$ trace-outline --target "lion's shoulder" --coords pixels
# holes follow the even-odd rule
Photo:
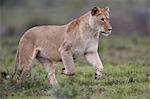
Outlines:
[[[71,32],[76,29],[79,25],[80,21],[79,19],[75,19],[69,23],[67,28],[67,32]]]

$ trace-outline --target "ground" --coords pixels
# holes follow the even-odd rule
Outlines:
[[[150,99],[150,37],[130,36],[112,36],[108,37],[102,37],[100,41],[99,49],[98,50],[104,66],[104,70],[102,79],[98,81],[94,79],[94,68],[86,63],[82,57],[76,61],[76,75],[70,77],[59,74],[62,67],[62,63],[56,64],[56,77],[58,81],[59,85],[52,86],[48,83],[47,74],[45,70],[37,60],[34,66],[30,76],[22,78],[22,80],[18,81],[11,80],[11,76],[6,79],[0,78],[0,97],[7,97],[10,99],[26,99],[30,98],[34,99],[38,99],[42,98],[47,99],[50,97],[56,99],[56,98],[65,99],[71,98],[76,99],[106,99]],[[11,75],[14,71],[15,55],[17,45],[19,41],[19,37],[13,37],[7,36],[9,37],[2,37],[0,40],[1,43],[0,48],[0,72],[5,72]],[[21,97],[25,95],[27,97]]]

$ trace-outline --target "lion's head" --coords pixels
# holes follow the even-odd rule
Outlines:
[[[89,24],[91,28],[96,30],[100,33],[105,36],[109,36],[107,35],[111,34],[112,28],[110,24],[109,15],[109,11],[110,13],[109,7],[100,8],[98,7],[94,7],[91,11],[90,19],[89,20]]]

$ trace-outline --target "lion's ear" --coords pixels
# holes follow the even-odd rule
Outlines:
[[[110,9],[107,5],[104,9],[108,12],[110,12]]]
[[[91,15],[93,16],[97,14],[98,14],[99,10],[97,7],[93,7],[93,9],[91,11]]]

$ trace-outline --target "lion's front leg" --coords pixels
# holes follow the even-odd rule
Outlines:
[[[65,52],[67,51],[63,52],[62,51],[61,55],[64,66],[64,68],[63,68],[61,73],[63,74],[70,75],[70,76],[75,74],[75,68],[73,58],[70,52]]]
[[[93,66],[94,66],[96,70],[95,75],[95,79],[98,80],[102,77],[103,66],[101,61],[97,52],[87,52],[85,55],[86,60]]]
[[[61,55],[62,61],[64,65],[64,69],[63,67],[61,74],[69,75],[70,76],[75,74],[75,69],[73,57],[71,52],[70,47],[69,45],[63,44],[63,46],[61,46],[60,50],[59,50]]]

